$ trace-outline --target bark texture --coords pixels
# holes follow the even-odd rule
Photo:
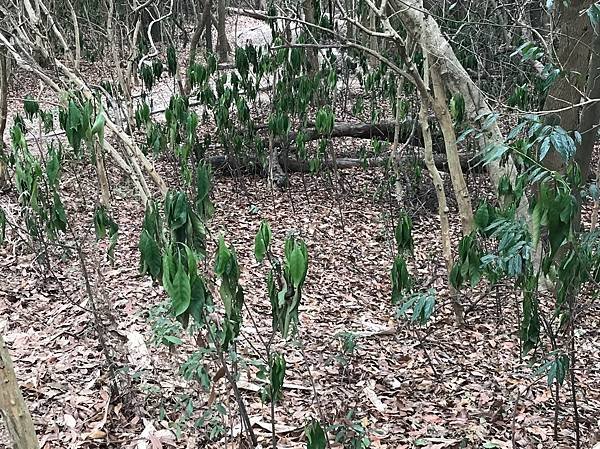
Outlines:
[[[0,156],[2,153],[5,145],[3,138],[6,127],[7,117],[8,93],[8,68],[6,52],[0,48]]]
[[[447,200],[445,191],[444,182],[434,160],[432,137],[427,117],[427,113],[429,105],[424,96],[421,96],[421,103],[419,115],[424,144],[424,161],[432,179],[435,190],[438,203],[438,212],[440,220],[440,238],[442,246],[442,251],[446,267],[448,279],[453,263],[448,212]],[[448,283],[451,297],[452,305],[456,321],[459,326],[464,323],[464,309],[458,301],[458,297],[449,281]],[[427,79],[429,58],[425,57],[425,84],[429,84]]]
[[[589,104],[583,108],[579,125],[579,131],[582,136],[582,141],[575,155],[575,159],[579,166],[582,176],[584,180],[588,179],[590,172],[590,167],[595,143],[597,139],[597,128],[600,117],[600,102],[595,102]],[[596,35],[593,42],[592,53],[590,61],[588,78],[586,88],[587,97],[595,99],[600,98],[600,36]]]
[[[2,336],[0,334],[0,411],[6,427],[13,441],[14,449],[38,449],[39,445],[32,419],[17,382],[11,358]]]
[[[588,15],[580,12],[595,2],[588,0],[572,0],[570,6],[564,6],[561,1],[561,11],[559,19],[558,40],[555,46],[555,62],[560,68],[562,73],[558,80],[551,86],[543,108],[548,111],[568,108],[559,112],[548,114],[545,121],[551,124],[558,124],[567,131],[577,130],[579,127],[581,108],[574,106],[582,101],[582,94],[586,87],[586,76],[589,70],[591,47],[594,33]],[[564,168],[564,160],[557,151],[551,149],[544,160],[544,165],[553,170],[560,170]]]
[[[470,234],[474,227],[473,211],[470,197],[467,186],[461,166],[454,128],[454,125],[447,106],[447,98],[443,82],[437,64],[433,64],[430,70],[434,91],[434,110],[439,120],[443,135],[450,174],[455,195],[457,199],[459,213],[461,220],[463,234],[466,235]],[[428,138],[431,139],[431,134],[428,129],[429,134]]]
[[[4,133],[6,128],[8,99],[8,68],[6,52],[0,48],[0,192],[4,189],[7,184],[7,177],[6,164],[3,157],[5,148],[4,137]]]
[[[217,17],[218,23],[217,30],[218,34],[217,47],[220,62],[226,62],[229,58],[230,46],[227,39],[226,30],[226,7],[225,0],[218,0],[217,7]]]

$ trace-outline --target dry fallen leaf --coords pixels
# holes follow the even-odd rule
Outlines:
[[[364,387],[363,391],[365,395],[373,405],[374,405],[378,412],[382,413],[385,411],[386,407],[371,387]]]
[[[74,429],[76,426],[76,422],[75,418],[72,415],[66,414],[63,416],[63,420],[66,426],[72,429]]]
[[[86,434],[84,434],[83,439],[90,439],[94,440],[106,438],[107,433],[99,429],[95,429],[90,432]]]

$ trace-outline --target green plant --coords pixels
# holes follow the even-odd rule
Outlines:
[[[83,101],[75,94],[68,94],[67,106],[59,111],[60,123],[65,131],[72,153],[60,144],[56,147],[52,141],[48,143],[44,156],[42,148],[36,156],[31,152],[26,137],[27,130],[21,117],[17,115],[11,131],[11,152],[8,159],[14,170],[20,217],[23,221],[28,239],[27,243],[39,254],[38,260],[45,264],[46,275],[56,281],[66,293],[62,281],[53,273],[51,257],[62,257],[66,254],[75,254],[84,285],[89,310],[92,314],[95,331],[105,359],[113,393],[117,395],[118,389],[115,366],[107,340],[105,327],[97,305],[97,294],[92,284],[87,253],[88,232],[75,229],[71,224],[73,217],[64,206],[61,188],[61,178],[69,156],[75,156],[83,164],[96,162],[96,146],[104,144],[104,113],[91,100]],[[97,241],[109,237],[108,258],[114,262],[114,251],[118,236],[118,226],[111,216],[107,204],[97,204],[93,214],[93,224]],[[41,110],[37,101],[28,96],[24,105],[25,114],[31,119],[38,117],[40,121],[39,131],[46,124],[51,113]],[[0,215],[0,241],[4,237],[6,217],[3,211]],[[82,143],[86,144],[89,154],[89,158],[83,158]],[[17,223],[9,223],[17,228]]]
[[[367,435],[367,431],[361,421],[355,420],[353,411],[349,411],[342,424],[335,424],[330,427],[331,432],[335,434],[335,441],[341,444],[345,449],[365,449],[371,447],[371,442]]]
[[[337,359],[341,365],[346,366],[353,357],[354,357],[359,337],[357,334],[350,332],[345,331],[340,333],[336,334],[336,338],[339,342],[340,346],[340,353]]]
[[[255,256],[258,261],[262,261],[267,256],[271,266],[267,279],[268,291],[273,314],[273,329],[280,331],[283,337],[287,338],[291,331],[298,321],[298,308],[300,304],[303,286],[308,270],[308,253],[305,243],[300,239],[292,234],[285,240],[284,255],[284,260],[282,261],[275,257],[270,250],[271,234],[270,227],[267,222],[262,222],[255,239]]]

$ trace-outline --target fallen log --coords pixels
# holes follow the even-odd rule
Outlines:
[[[228,169],[232,171],[241,171],[264,175],[265,169],[257,158],[252,157],[242,160],[222,155],[208,157],[207,162],[215,169]],[[336,158],[336,165],[337,169],[348,169],[360,167],[365,167],[369,168],[385,166],[389,162],[389,158],[385,157],[375,157],[371,158]],[[285,172],[310,172],[310,166],[308,161],[303,161],[284,157],[279,154],[279,163]],[[480,172],[484,171],[482,165],[477,163],[477,160],[465,154],[460,154],[461,165],[464,171]],[[439,170],[448,171],[447,159],[445,154],[435,154],[434,161]],[[332,160],[329,159],[322,162],[321,168],[332,169],[334,165]],[[419,166],[425,167],[422,157],[422,150],[419,148],[416,154],[419,159]],[[403,158],[402,162],[407,164],[412,162],[408,156]]]
[[[227,12],[236,15],[240,15],[252,18],[257,20],[266,21],[270,18],[266,11],[256,10],[245,8],[227,7]]]
[[[333,127],[332,132],[328,135],[324,135],[318,132],[314,124],[310,124],[306,129],[291,131],[288,135],[286,139],[280,138],[274,139],[274,145],[280,147],[286,145],[293,144],[301,132],[304,136],[304,142],[312,141],[324,138],[344,138],[377,139],[389,142],[393,142],[394,138],[395,123],[391,121],[386,121],[375,123],[353,122],[336,122]],[[422,142],[420,127],[417,126],[413,134],[413,126],[414,123],[412,118],[408,118],[400,123],[400,127],[399,142],[405,142],[410,139],[414,145],[421,146]],[[436,127],[432,124],[434,150],[444,153],[444,146],[442,136]],[[260,124],[255,126],[255,129],[260,130],[268,129],[267,125]],[[262,142],[266,146],[268,143],[268,137]]]
[[[345,137],[369,139],[378,138],[389,141],[393,141],[394,136],[395,124],[389,120],[389,122],[371,123],[362,123],[340,122],[335,123],[331,133],[328,137],[321,134],[313,127],[302,130],[305,135],[306,140],[315,140],[323,137],[338,138]],[[400,139],[409,137],[412,129],[412,121],[407,120],[401,123],[401,130]],[[292,131],[288,137],[290,141],[294,141],[297,137],[300,131]]]

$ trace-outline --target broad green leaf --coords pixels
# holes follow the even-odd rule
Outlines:
[[[307,449],[325,449],[327,442],[327,438],[323,429],[318,421],[312,421],[305,429],[305,433],[307,441]]]
[[[99,206],[101,207],[97,207],[94,216],[94,224],[96,236],[98,240],[103,239],[106,235],[106,228],[108,221],[107,214],[106,210],[104,206]]]
[[[598,32],[600,21],[600,4],[596,3],[594,4],[588,8],[587,13],[595,33],[598,34]]]
[[[179,192],[176,197],[173,211],[172,220],[172,229],[177,229],[183,226],[187,223],[188,213],[188,204],[186,196],[183,192]]]
[[[163,287],[169,296],[171,296],[173,288],[172,286],[173,274],[176,269],[175,261],[172,252],[170,248],[167,248],[167,250],[162,258],[162,283]]]
[[[475,223],[480,230],[484,230],[488,227],[490,218],[489,214],[488,205],[486,202],[483,202],[477,210],[475,214],[474,219]]]
[[[142,232],[138,246],[140,250],[142,258],[142,262],[148,267],[149,272],[156,280],[160,274],[162,261],[160,249],[154,239],[149,234],[148,230],[144,229]]]
[[[215,261],[215,273],[220,276],[222,276],[227,273],[227,268],[228,268],[231,256],[231,252],[230,252],[225,243],[222,234],[219,238],[219,241],[217,253]]]
[[[191,297],[191,293],[190,280],[181,263],[179,263],[177,272],[173,280],[172,285],[171,296],[174,315],[177,317],[187,311],[190,305]]]
[[[483,444],[483,448],[486,449],[493,449],[501,447],[492,442],[487,442]]]
[[[255,257],[258,262],[262,262],[268,250],[270,244],[271,236],[271,231],[268,222],[263,220],[260,225],[259,229],[255,237]]]
[[[541,225],[543,212],[542,207],[542,202],[537,202],[533,210],[531,217],[532,244],[533,248],[536,248],[540,239],[541,231]]]
[[[177,57],[175,49],[173,46],[169,46],[167,50],[167,66],[168,72],[170,76],[174,76],[176,74],[177,70]]]
[[[39,103],[35,100],[29,95],[27,95],[24,101],[24,109],[27,117],[31,120],[33,116],[39,113]]]
[[[302,284],[304,280],[306,272],[307,267],[303,252],[298,245],[292,252],[290,256],[289,265],[290,269],[290,273],[293,283],[296,288]]]
[[[280,393],[282,389],[284,381],[286,366],[286,362],[284,356],[280,354],[274,354],[272,360],[270,376],[272,393],[272,400],[274,400]]]
[[[540,147],[540,151],[539,160],[542,161],[546,156],[550,148],[550,145],[551,141],[549,137],[545,137]]]
[[[46,166],[46,170],[49,184],[51,188],[54,188],[58,179],[58,175],[60,167],[59,157],[57,150],[51,149],[48,155],[48,158]]]
[[[170,344],[175,345],[180,345],[184,342],[181,339],[175,336],[167,335],[168,336],[164,336],[163,339]]]
[[[91,130],[92,135],[98,134],[102,134],[103,135],[105,123],[105,117],[103,112],[102,111],[98,113],[98,114]]]
[[[207,292],[203,280],[197,276],[194,280],[191,286],[191,290],[190,309],[189,307],[190,314],[195,321],[200,324],[204,322],[203,315],[204,308],[206,304],[206,298]]]

